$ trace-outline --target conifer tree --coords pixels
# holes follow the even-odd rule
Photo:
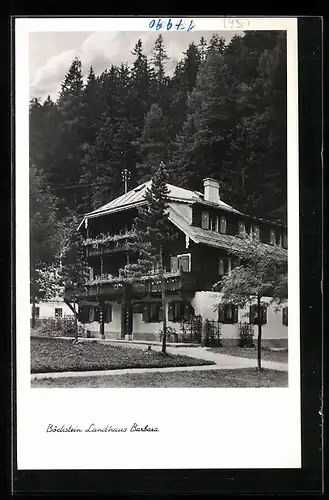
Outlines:
[[[138,217],[135,219],[134,226],[135,237],[131,244],[130,249],[138,255],[137,262],[127,264],[120,274],[122,279],[129,282],[136,280],[148,280],[153,277],[159,277],[161,282],[161,295],[163,326],[163,330],[162,352],[166,353],[166,335],[167,331],[166,310],[165,281],[165,259],[168,243],[174,236],[174,232],[169,222],[168,205],[168,198],[169,190],[167,184],[167,173],[163,162],[162,161],[152,178],[151,187],[147,189],[145,196],[146,204],[145,206],[140,207]]]
[[[140,159],[140,163],[137,164],[137,170],[139,181],[144,182],[148,180],[155,172],[156,166],[162,161],[166,161],[168,153],[168,140],[166,122],[162,109],[156,104],[153,104],[150,109],[145,118],[145,125],[141,137],[136,142]]]

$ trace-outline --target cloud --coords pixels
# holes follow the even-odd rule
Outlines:
[[[54,99],[56,99],[62,82],[74,58],[79,57],[82,63],[82,67],[85,78],[88,73],[90,65],[92,65],[96,74],[99,74],[113,64],[116,65],[123,63],[131,64],[134,58],[132,51],[139,38],[142,40],[144,53],[150,57],[158,33],[148,32],[115,32],[94,32],[87,36],[82,45],[75,50],[67,50],[51,57],[40,67],[36,71],[31,84],[30,93],[31,97],[37,97],[46,98],[48,94]],[[203,33],[199,32],[183,33],[176,33],[164,32],[163,36],[168,55],[170,59],[166,64],[166,70],[168,74],[171,74],[177,61],[182,57],[182,53],[186,50],[191,41],[198,42],[203,34],[208,40],[212,34],[211,32]]]

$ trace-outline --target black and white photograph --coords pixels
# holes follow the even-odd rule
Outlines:
[[[287,205],[288,189],[299,190],[295,176],[297,161],[297,116],[289,115],[289,84],[292,91],[296,81],[288,82],[294,64],[288,65],[288,29],[276,19],[272,27],[259,19],[255,28],[247,18],[228,25],[222,22],[206,24],[192,19],[151,18],[138,21],[138,29],[126,29],[113,18],[110,29],[90,30],[77,20],[74,28],[48,28],[29,29],[26,66],[30,74],[24,92],[24,106],[28,92],[28,126],[24,162],[28,203],[24,205],[29,257],[23,273],[28,280],[29,295],[24,296],[25,345],[29,337],[22,381],[34,399],[42,392],[49,402],[54,394],[73,399],[83,390],[84,404],[89,406],[100,392],[86,389],[125,389],[114,393],[127,401],[128,389],[146,389],[156,405],[162,389],[183,389],[187,397],[199,397],[200,410],[208,389],[241,389],[241,402],[248,405],[250,389],[254,398],[285,388],[285,402],[292,386],[291,374],[298,376],[298,307],[288,305],[288,289],[298,290],[298,277],[290,264],[288,281],[288,232],[290,253],[295,251],[296,224],[288,224],[299,209]],[[68,420],[47,419],[46,432],[86,432],[102,434],[125,430],[142,434],[161,432],[155,418],[142,421],[132,415],[128,423],[106,419],[98,412],[82,425],[72,419],[73,406]],[[297,454],[287,455],[287,462],[296,460]],[[293,191],[289,203],[299,200]],[[170,428],[185,416],[170,421]]]

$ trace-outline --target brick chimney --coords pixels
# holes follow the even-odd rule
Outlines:
[[[204,200],[207,201],[218,204],[220,202],[219,187],[219,183],[216,179],[207,178],[203,180],[204,188]]]

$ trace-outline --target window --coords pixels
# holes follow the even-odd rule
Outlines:
[[[170,259],[170,270],[173,274],[174,273],[178,272],[179,268],[178,267],[178,257],[176,256],[171,256]]]
[[[275,245],[276,243],[276,235],[274,230],[272,228],[270,231],[270,244]]]
[[[286,250],[287,248],[287,234],[285,233],[284,232],[283,237],[282,245]]]
[[[89,321],[89,307],[87,306],[79,306],[78,313],[79,321],[83,323],[88,323]]]
[[[37,320],[40,316],[40,307],[36,307],[35,305],[34,309],[35,317]],[[32,317],[33,315],[33,305],[31,311]]]
[[[229,324],[233,324],[238,322],[238,307],[232,304],[219,304],[218,309],[218,320],[220,323]]]
[[[245,223],[243,222],[239,222],[238,225],[238,233],[239,235],[244,234],[246,229],[245,228]]]
[[[217,224],[218,224],[217,220],[218,218],[213,216],[212,218],[211,216],[210,223],[210,229],[213,231],[217,231],[217,226],[218,228]]]
[[[178,261],[178,269],[184,272],[190,272],[191,270],[191,254],[180,254],[182,255],[177,255]]]
[[[62,318],[62,308],[55,308],[55,318]]]
[[[183,320],[188,321],[194,314],[194,310],[191,304],[187,303],[180,301],[182,302],[173,302],[169,303],[168,312],[168,320],[174,322],[179,322]]]
[[[142,314],[143,314],[142,318],[144,322],[161,322],[163,318],[162,315],[162,307],[160,303],[148,303],[144,305]]]
[[[249,320],[251,324],[258,324],[258,309],[257,305],[251,305],[250,308],[249,316]],[[267,307],[265,306],[261,306],[260,311],[261,321],[260,325],[261,323],[263,325],[267,323]]]
[[[204,210],[201,214],[201,227],[204,229],[209,229],[209,212],[206,212]]]
[[[232,259],[230,258],[220,258],[219,261],[218,274],[221,276],[230,272],[231,272],[232,268]]]
[[[284,306],[286,307],[283,307],[282,312],[282,321],[283,325],[288,326],[288,306]]]
[[[226,218],[224,217],[220,217],[220,232],[224,234],[226,234]]]

